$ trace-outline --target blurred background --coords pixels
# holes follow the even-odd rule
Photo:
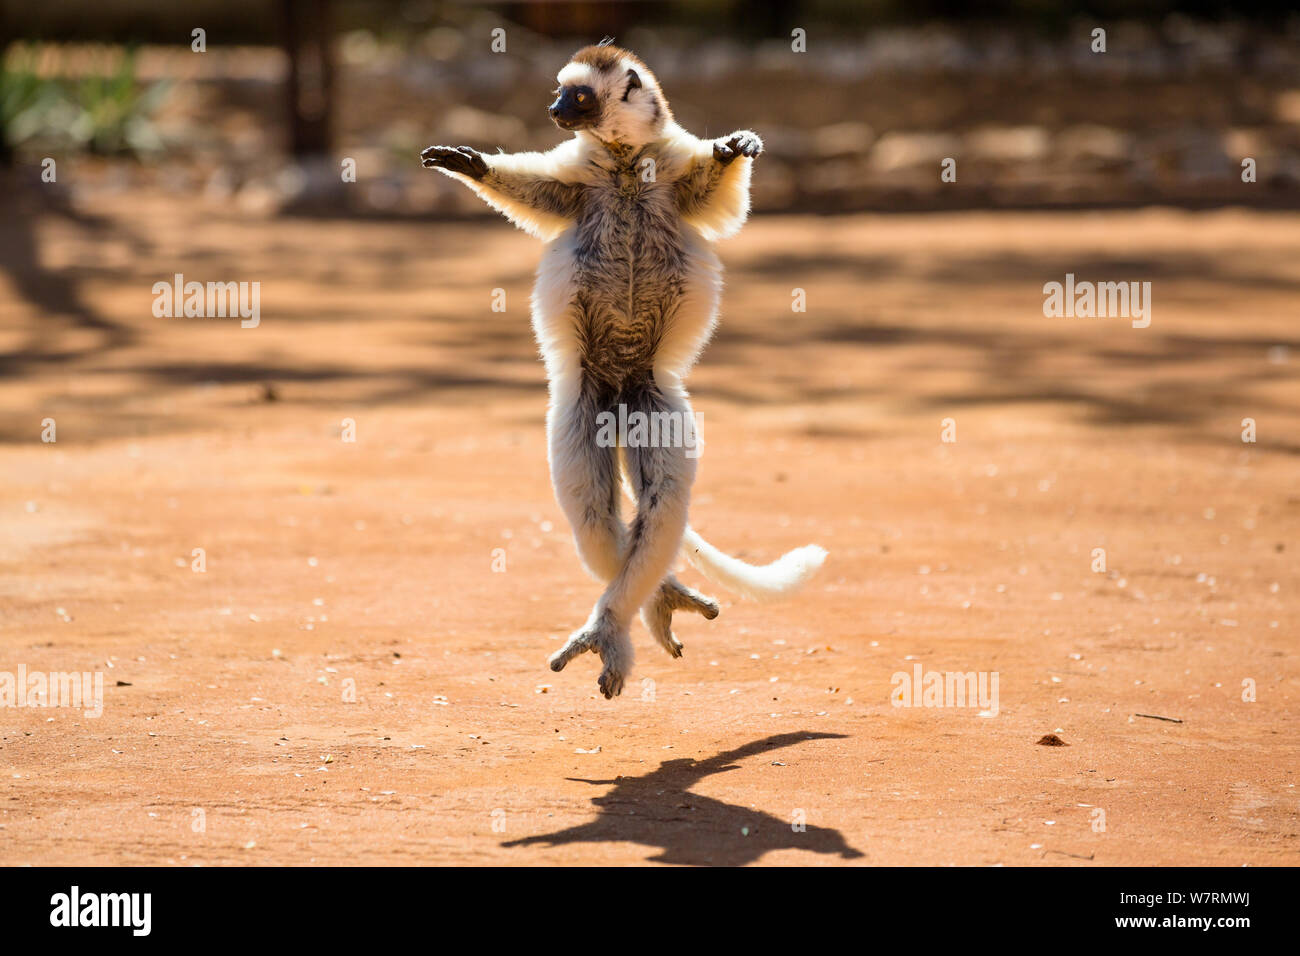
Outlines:
[[[543,112],[554,75],[574,49],[608,34],[642,55],[656,71],[683,126],[704,137],[751,125],[762,132],[769,151],[755,196],[758,211],[836,211],[1171,202],[1186,205],[1294,202],[1300,170],[1300,17],[1285,4],[1252,4],[1250,11],[1228,2],[1018,0],[977,4],[891,0],[720,0],[478,3],[429,0],[196,0],[183,4],[131,0],[16,2],[6,2],[1,112],[8,162],[25,166],[51,155],[67,164],[69,188],[125,188],[142,183],[228,201],[249,214],[342,207],[356,213],[399,216],[479,213],[477,201],[442,177],[423,174],[413,156],[434,140],[511,151],[549,148],[562,138]],[[947,156],[961,157],[961,190],[945,190],[934,169]],[[1239,173],[1245,155],[1259,162],[1259,187],[1242,194]],[[357,161],[357,188],[338,189],[340,157]],[[791,55],[791,33],[806,31],[807,53]],[[1105,28],[1106,54],[1093,53],[1092,30]],[[205,30],[206,53],[192,50],[194,29]],[[505,52],[492,52],[493,30],[504,30]]]
[[[805,371],[811,362],[832,361],[847,415],[878,391],[904,396],[915,406],[1063,400],[1100,421],[1204,420],[1210,397],[1182,379],[1149,401],[1116,396],[1116,380],[1130,372],[1182,376],[1208,356],[1235,365],[1218,380],[1258,385],[1285,368],[1296,272],[1289,236],[1300,191],[1300,13],[1283,4],[1256,4],[1247,17],[1229,2],[1014,0],[977,5],[893,0],[654,0],[484,3],[447,0],[50,0],[8,3],[0,17],[0,441],[27,442],[39,408],[69,408],[88,436],[211,428],[216,408],[337,406],[340,402],[493,403],[541,395],[526,306],[538,250],[455,181],[419,167],[418,152],[429,143],[468,144],[484,150],[545,150],[564,139],[545,114],[556,73],[576,48],[608,35],[640,53],[658,74],[680,123],[700,137],[753,127],[767,143],[753,180],[755,219],[725,250],[730,282],[723,323],[695,387],[741,404],[830,400]],[[1155,280],[1165,306],[1210,310],[1219,323],[1208,339],[1186,322],[1116,341],[1102,325],[1039,326],[1043,282],[1090,268],[1109,279]],[[260,282],[265,322],[254,331],[213,320],[160,320],[152,314],[152,284],[180,273],[196,281]],[[783,320],[792,287],[807,288],[817,305],[794,331]],[[1269,341],[1223,342],[1247,317],[1272,329]],[[1096,360],[1093,368],[1060,369],[1062,350]],[[773,369],[762,386],[745,374],[753,361]],[[493,289],[509,293],[505,313],[489,308]],[[926,385],[916,368],[957,377]],[[943,159],[957,160],[955,183],[940,176]],[[776,372],[774,345],[791,364]]]

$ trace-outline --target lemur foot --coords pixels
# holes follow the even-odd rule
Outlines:
[[[672,634],[671,623],[673,610],[689,610],[700,614],[708,620],[716,619],[720,611],[717,601],[683,585],[670,575],[641,611],[642,620],[652,635],[671,657],[680,658],[685,646]]]
[[[761,154],[763,146],[762,141],[757,134],[747,130],[741,130],[733,133],[725,139],[715,142],[713,148],[714,158],[724,165],[731,163],[737,156],[756,157]]]
[[[573,633],[563,647],[552,655],[549,661],[551,669],[557,672],[562,670],[572,658],[587,651],[593,651],[599,655],[604,665],[598,679],[598,687],[607,700],[620,694],[633,662],[632,646],[627,629],[618,626],[610,612],[606,610],[594,615],[581,629]]]
[[[482,179],[488,170],[488,165],[479,152],[467,146],[456,147],[436,145],[427,148],[421,152],[422,166],[426,168],[440,167],[456,173],[467,175],[475,179]]]

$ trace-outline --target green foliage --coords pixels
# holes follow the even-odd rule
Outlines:
[[[171,88],[165,81],[143,86],[135,76],[135,53],[128,49],[118,58],[115,68],[107,74],[71,78],[42,76],[35,68],[35,53],[12,52],[0,68],[0,129],[10,149],[26,147],[88,152],[99,155],[132,155],[140,157],[159,151],[164,147],[151,118]]]

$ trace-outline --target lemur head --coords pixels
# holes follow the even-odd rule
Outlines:
[[[603,143],[637,147],[659,138],[665,126],[672,121],[671,112],[654,76],[641,60],[630,52],[612,45],[612,41],[607,39],[598,44],[580,49],[557,76],[559,86],[555,100],[549,107],[550,116],[561,129],[594,136]]]

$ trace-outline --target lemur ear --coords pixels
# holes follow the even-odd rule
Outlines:
[[[642,84],[637,73],[634,69],[628,69],[627,74],[628,84],[623,95],[622,100],[627,101],[631,91],[642,87]]]

